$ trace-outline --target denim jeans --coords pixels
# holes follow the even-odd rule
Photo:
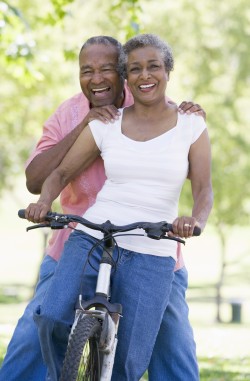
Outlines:
[[[195,350],[191,327],[184,321],[187,317],[188,310],[185,302],[185,285],[186,270],[182,272],[179,281],[175,280],[174,269],[175,261],[171,258],[166,258],[142,254],[120,249],[120,254],[116,269],[112,276],[112,302],[120,302],[123,306],[123,316],[120,321],[118,336],[118,343],[113,372],[112,381],[138,381],[149,366],[150,379],[154,381],[162,379],[171,381],[186,380],[186,370],[194,366],[194,373],[190,370],[188,374],[192,375],[188,380],[197,381]],[[96,250],[91,259],[92,266],[86,263],[87,253],[95,240],[89,236],[76,232],[70,236],[65,248],[63,254],[53,277],[53,281],[46,294],[44,301],[37,309],[35,317],[38,327],[44,358],[49,370],[48,380],[54,381],[58,380],[70,328],[74,315],[74,305],[82,285],[83,297],[88,299],[94,296],[96,278],[97,274],[93,267],[97,268],[101,250]],[[179,303],[169,311],[169,316],[178,311],[179,317],[173,316],[168,333],[165,327],[168,313],[169,303],[179,294]],[[182,348],[183,344],[192,348],[190,357],[181,354],[190,351]],[[165,354],[157,360],[158,354],[153,352],[155,344],[158,352]],[[172,286],[177,286],[181,289],[176,291],[171,299]],[[185,323],[183,328],[179,331],[179,325],[174,326],[175,318],[180,325]],[[179,333],[180,331],[187,336],[180,340]],[[173,368],[170,372],[163,370],[169,365]],[[163,339],[158,338],[160,332],[167,337]],[[182,364],[183,360],[191,360],[190,364]],[[178,310],[184,300],[184,308]],[[171,348],[171,356],[166,352]],[[168,372],[171,378],[165,378]],[[162,361],[162,367],[158,368]],[[163,342],[164,347],[160,347]]]
[[[149,381],[199,381],[199,372],[196,354],[196,346],[193,335],[193,331],[188,319],[189,310],[186,302],[185,295],[188,284],[188,274],[185,267],[175,272],[168,306],[165,311],[158,334],[148,369],[148,377]]]
[[[57,262],[47,255],[43,261],[40,268],[39,280],[35,292],[34,296],[26,308],[23,315],[19,320],[7,349],[7,352],[0,370],[0,381],[45,381],[46,373],[46,368],[43,362],[36,326],[33,319],[34,307],[41,303],[52,278]]]
[[[169,299],[169,303],[163,314],[162,320],[148,368],[150,381],[198,381],[199,379],[193,335],[188,319],[188,308],[185,299],[185,293],[187,286],[187,270],[184,268],[175,272]],[[34,297],[29,304],[25,311],[23,316],[19,321],[11,341],[0,372],[0,381],[41,381],[50,380],[48,375],[46,379],[46,369],[43,364],[36,326],[33,320],[33,312],[36,306],[43,304],[43,300],[50,283],[57,263],[52,258],[47,256],[42,263],[40,271],[40,277]],[[93,288],[92,284],[96,276],[95,272],[92,271],[90,266],[86,266],[85,270],[86,276],[83,296],[88,299],[93,296]],[[118,265],[119,271],[125,270],[132,265],[135,254],[124,250],[122,254]],[[97,266],[98,253],[91,258],[91,263],[95,268]],[[61,346],[61,353],[63,354],[66,348],[65,338]],[[119,333],[120,335],[122,323],[124,319],[122,317],[120,321]],[[73,311],[67,323],[70,324],[73,317]],[[113,283],[113,301],[115,293],[114,282]],[[81,271],[86,258],[83,257]],[[39,308],[36,308],[37,311],[35,316],[39,315]],[[58,298],[53,296],[57,305]],[[59,355],[59,367],[62,362]],[[60,292],[65,289],[63,284]],[[131,275],[126,279],[131,281]],[[67,336],[68,332],[66,328],[65,335]],[[142,259],[147,257],[147,255],[143,255]],[[163,275],[167,276],[164,270]],[[77,294],[80,288],[77,287]],[[141,351],[141,344],[140,345],[139,352]],[[144,372],[140,369],[140,374]]]

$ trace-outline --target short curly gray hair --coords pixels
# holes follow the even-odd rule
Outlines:
[[[123,73],[124,78],[127,78],[127,72],[126,67],[129,53],[136,49],[145,47],[150,46],[158,49],[161,53],[164,63],[166,71],[169,72],[173,70],[174,66],[174,60],[171,48],[166,42],[161,39],[156,35],[152,34],[140,34],[134,37],[133,37],[126,42],[123,46],[123,50],[119,57],[119,64],[118,62],[119,69],[118,69],[120,73]]]

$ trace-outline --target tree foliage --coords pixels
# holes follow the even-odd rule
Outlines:
[[[122,32],[120,36],[120,40],[124,42],[136,34],[142,33],[143,29],[141,22],[142,9],[140,0],[131,0],[127,1],[119,0],[111,2],[109,13],[113,24],[117,26]],[[121,17],[121,15],[126,15],[126,17]]]
[[[42,123],[59,103],[79,90],[78,80],[77,55],[83,41],[92,35],[109,34],[124,42],[135,34],[143,32],[156,33],[169,42],[173,49],[176,62],[168,88],[168,95],[178,103],[182,101],[191,99],[201,104],[207,113],[207,122],[212,144],[213,161],[212,168],[215,199],[214,206],[210,221],[215,226],[221,241],[221,270],[217,290],[218,305],[222,298],[221,289],[228,264],[226,254],[226,241],[228,230],[232,226],[250,224],[250,115],[248,111],[250,95],[250,26],[250,12],[248,0],[220,2],[216,0],[204,0],[200,3],[189,0],[171,0],[159,3],[151,0],[113,0],[109,1],[93,0],[44,0],[42,6],[39,0],[16,0],[16,2],[0,1],[0,31],[1,97],[0,110],[1,114],[0,131],[0,191],[13,183],[14,175],[22,171],[24,162],[41,132]],[[180,209],[185,213],[187,206],[190,210],[190,192],[187,181]]]
[[[54,35],[52,35],[52,28],[49,15],[53,13],[53,7],[47,7],[44,13],[37,16],[40,2],[27,0],[19,3],[18,7],[4,1],[0,3],[0,62],[2,70],[0,74],[1,86],[1,102],[0,107],[1,115],[0,130],[1,134],[0,149],[0,192],[5,188],[14,184],[14,176],[23,170],[24,162],[41,132],[41,125],[53,108],[56,101],[59,102],[61,89],[59,84],[70,77],[70,71],[64,58],[63,49],[52,51],[55,44],[55,37],[61,30],[60,26],[53,26]],[[59,73],[53,72],[53,68],[63,61],[65,67]],[[59,24],[60,17],[55,18]]]
[[[19,0],[18,4],[5,1],[0,2],[0,60],[3,71],[0,75],[3,95],[1,105],[1,124],[0,163],[1,169],[0,188],[5,187],[11,178],[11,174],[18,172],[41,131],[41,124],[60,101],[72,94],[77,87],[77,56],[80,45],[88,37],[95,34],[110,34],[124,42],[128,38],[139,32],[155,32],[168,41],[173,48],[176,62],[174,74],[172,73],[168,91],[171,97],[178,102],[188,98],[198,102],[205,108],[212,145],[213,157],[213,180],[215,195],[215,204],[211,218],[211,222],[218,226],[238,224],[249,222],[250,173],[249,169],[249,127],[250,117],[247,110],[250,88],[249,65],[250,67],[249,26],[250,13],[247,0],[220,2],[208,0],[198,3],[187,0],[172,0],[157,6],[155,2],[148,0],[114,0],[109,2],[77,0],[44,0],[42,10],[38,0]],[[187,203],[187,198],[183,197],[183,205]]]

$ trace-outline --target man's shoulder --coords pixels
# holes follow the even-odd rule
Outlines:
[[[87,99],[83,93],[81,92],[79,93],[78,93],[64,101],[58,106],[57,110],[63,111],[73,107],[80,107],[78,106],[85,107],[89,107],[89,103]]]
[[[58,128],[63,129],[64,133],[70,132],[69,131],[78,125],[89,111],[89,103],[87,99],[83,93],[78,93],[62,102],[56,109],[52,115],[48,118],[44,125],[50,128]]]

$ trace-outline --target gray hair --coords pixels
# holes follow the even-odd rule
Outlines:
[[[160,39],[157,35],[151,34],[140,34],[134,37],[133,37],[126,42],[123,46],[123,51],[121,55],[120,53],[119,60],[119,72],[123,73],[124,78],[128,77],[127,76],[127,72],[126,67],[128,60],[128,56],[133,50],[149,46],[153,47],[159,50],[163,59],[166,71],[169,72],[173,70],[174,66],[174,61],[172,51],[169,45],[164,41]]]
[[[119,63],[120,59],[120,55],[121,56],[123,52],[123,48],[121,43],[117,40],[114,38],[110,36],[100,35],[101,36],[96,36],[92,37],[85,41],[80,50],[79,56],[83,50],[87,47],[91,45],[100,45],[111,46],[115,47],[117,51],[118,61],[117,69],[118,73],[122,78],[123,76],[123,71],[121,71],[121,67]]]

